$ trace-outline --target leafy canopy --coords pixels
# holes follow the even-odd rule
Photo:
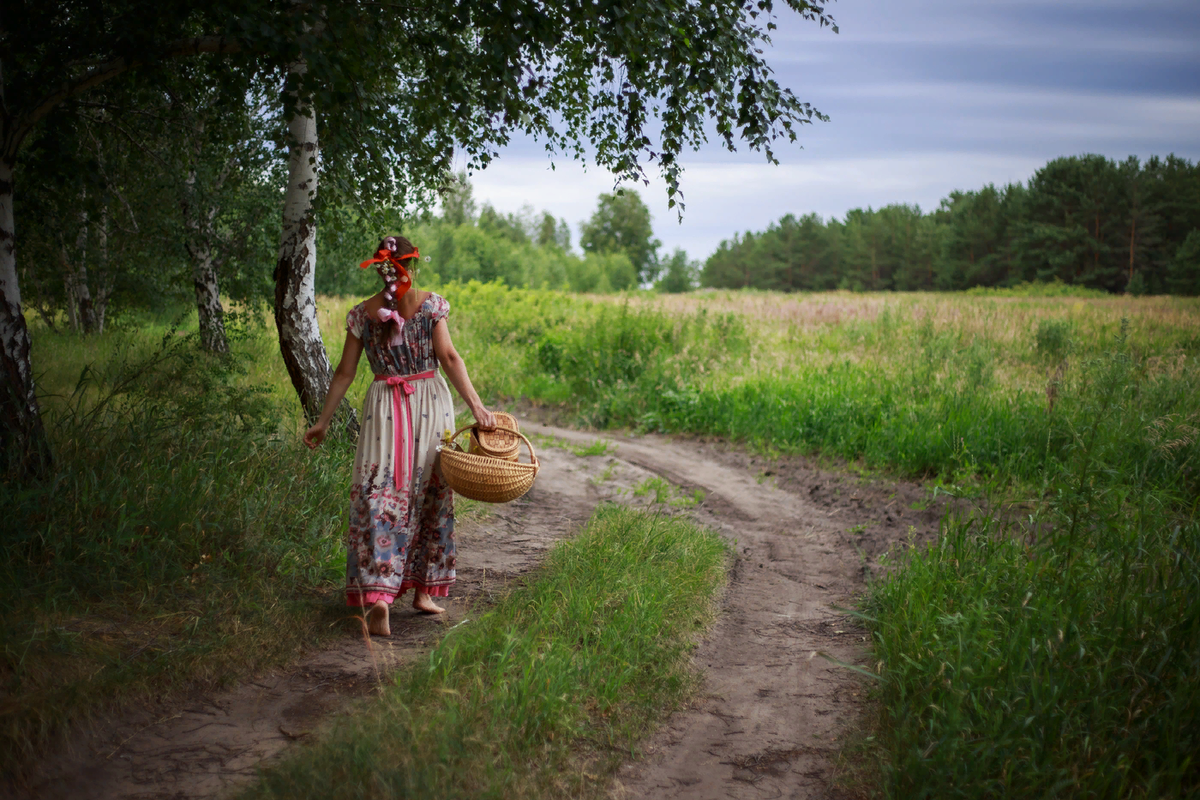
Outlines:
[[[420,202],[444,183],[458,153],[466,158],[467,171],[484,168],[516,134],[541,139],[549,153],[591,158],[623,180],[645,180],[645,166],[656,163],[667,184],[670,208],[681,202],[679,153],[706,141],[709,124],[729,150],[740,140],[775,162],[772,146],[777,139],[795,140],[797,127],[823,116],[776,82],[761,53],[773,26],[773,0],[719,0],[704,4],[674,0],[571,0],[558,2],[462,0],[400,8],[353,1],[321,7],[322,17],[306,40],[311,85],[319,115],[337,122],[322,126],[322,156],[328,179],[338,192],[369,202],[402,196],[406,203]],[[821,25],[833,25],[824,1],[787,0],[788,8]]]
[[[405,5],[356,0],[317,5],[266,0],[62,0],[12,0],[0,36],[0,66],[3,70],[2,146],[6,157],[13,158],[22,138],[63,101],[132,70],[148,73],[177,57],[213,52],[301,87],[297,95],[282,94],[284,106],[311,99],[321,122],[323,189],[365,201],[422,202],[445,181],[457,152],[465,156],[467,170],[483,168],[516,133],[539,138],[551,154],[587,155],[623,180],[645,180],[644,167],[656,162],[667,184],[670,207],[679,199],[680,151],[706,142],[708,124],[729,150],[739,139],[774,162],[773,142],[795,139],[797,126],[823,116],[775,81],[762,53],[774,26],[774,0],[565,0],[553,3],[525,0],[426,2]],[[785,0],[788,9],[822,26],[833,25],[824,0]],[[287,70],[301,59],[305,72]]]

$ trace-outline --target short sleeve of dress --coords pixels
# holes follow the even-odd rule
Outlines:
[[[450,306],[447,300],[441,296],[436,294],[431,294],[430,300],[431,306],[431,317],[434,324],[448,317],[450,310]]]
[[[360,340],[363,338],[363,329],[365,321],[365,310],[362,304],[358,304],[351,309],[346,318],[346,330]]]

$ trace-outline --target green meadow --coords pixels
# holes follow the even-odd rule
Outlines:
[[[1051,285],[958,294],[696,292],[680,295],[585,296],[472,283],[444,285],[453,335],[484,398],[498,407],[533,402],[587,427],[722,435],[768,453],[814,453],[852,470],[924,478],[932,490],[973,497],[986,512],[946,521],[939,541],[927,549],[897,548],[891,569],[859,603],[873,634],[876,710],[866,754],[885,796],[1183,796],[1200,788],[1195,757],[1200,719],[1200,527],[1197,520],[1200,395],[1200,300],[1116,297]],[[313,455],[299,444],[300,414],[264,315],[241,315],[229,360],[201,354],[187,330],[195,320],[145,317],[89,339],[34,328],[34,358],[59,467],[53,480],[33,488],[4,485],[0,678],[8,691],[0,715],[0,756],[6,766],[27,763],[62,725],[125,701],[199,683],[217,686],[270,663],[281,663],[329,633],[342,567],[340,533],[352,442],[342,437]],[[431,787],[464,797],[479,787],[506,797],[518,786],[560,790],[544,773],[510,771],[548,741],[591,742],[608,706],[599,699],[532,715],[504,734],[486,709],[455,700],[441,705],[460,723],[495,732],[494,772],[450,791],[436,776],[410,785],[407,771],[380,777],[389,787]],[[446,698],[513,692],[518,675],[499,655],[495,672],[454,679],[438,672],[438,659],[458,653],[543,652],[563,629],[527,622],[528,601],[469,644],[456,630],[421,672]],[[327,348],[336,359],[350,299],[323,298],[320,313]],[[539,634],[523,645],[502,631],[515,619]],[[357,405],[370,378],[364,365],[348,398]],[[332,771],[350,769],[331,749],[319,762]],[[434,745],[426,757],[453,757],[451,742]],[[277,776],[260,791],[292,796]],[[665,671],[686,684],[674,655]],[[685,653],[689,634],[677,633],[672,648]],[[400,692],[391,701],[407,707],[416,700]]]

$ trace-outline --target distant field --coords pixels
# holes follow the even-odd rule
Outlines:
[[[1014,297],[942,293],[817,293],[796,295],[762,292],[710,292],[637,299],[640,304],[661,308],[675,314],[693,314],[704,308],[710,313],[736,313],[754,328],[762,350],[776,355],[781,366],[823,357],[831,360],[851,354],[859,358],[878,358],[884,365],[930,336],[949,336],[958,348],[981,344],[991,349],[1001,385],[1012,388],[1041,389],[1045,383],[1045,357],[1054,355],[1038,337],[1038,330],[1055,325],[1065,326],[1069,350],[1062,353],[1085,357],[1106,349],[1119,331],[1122,319],[1129,319],[1129,343],[1137,352],[1155,359],[1150,369],[1174,369],[1182,355],[1200,356],[1200,300],[1193,298],[1107,296],[1103,297]]]
[[[1091,364],[1116,347],[1127,356],[1138,379],[1139,407],[1152,420],[1200,407],[1200,300],[1170,298],[1016,297],[957,294],[783,294],[755,292],[701,292],[677,296],[584,297],[477,285],[445,287],[460,343],[482,385],[496,395],[564,405],[584,424],[726,435],[768,448],[816,451],[911,475],[951,478],[983,477],[1005,483],[1040,484],[1048,467],[1062,464],[1072,431],[1084,419]]]

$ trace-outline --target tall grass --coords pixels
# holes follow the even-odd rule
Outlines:
[[[465,798],[601,796],[607,786],[606,779],[658,719],[697,682],[686,657],[698,632],[712,618],[714,594],[723,582],[726,547],[716,535],[700,531],[686,521],[615,506],[601,506],[580,535],[557,544],[533,580],[506,597],[492,610],[467,620],[446,636],[425,663],[399,673],[387,692],[324,741],[267,772],[261,784],[244,796],[259,798],[361,798],[367,796]]]
[[[313,455],[299,444],[289,414],[267,387],[247,382],[244,353],[254,343],[238,342],[244,357],[216,358],[201,353],[192,338],[166,324],[157,340],[137,335],[112,335],[104,343],[41,332],[41,352],[81,342],[98,360],[75,366],[76,381],[67,384],[68,368],[50,358],[45,413],[57,460],[52,478],[40,484],[0,483],[0,587],[0,763],[6,771],[30,760],[52,733],[122,697],[171,689],[197,681],[218,684],[289,656],[322,634],[320,594],[340,578],[344,563],[340,539],[350,443],[341,440]]]
[[[1038,490],[1069,462],[1074,432],[1088,424],[1092,376],[1084,366],[1119,334],[1127,303],[1091,308],[1077,299],[1034,298],[1024,312],[1004,300],[936,296],[883,303],[872,297],[851,299],[867,311],[831,324],[802,325],[783,311],[785,300],[736,294],[664,308],[633,298],[615,302],[473,284],[444,289],[466,326],[465,349],[481,383],[505,395],[564,405],[584,424],[723,435],[782,450],[819,451],[906,474],[961,482],[977,477]],[[1133,307],[1135,324],[1124,334],[1134,403],[1148,421],[1189,415],[1200,406],[1200,322],[1157,298]],[[1200,444],[1192,442],[1169,451],[1154,450],[1142,429],[1122,423],[1124,459],[1116,469],[1150,469],[1154,482],[1176,484],[1193,494],[1200,486],[1195,466]],[[824,305],[840,296],[826,295],[789,301],[797,308]]]
[[[521,329],[503,364],[521,376],[516,393],[563,404],[584,423],[718,434],[769,447],[831,454],[899,472],[965,485],[983,481],[990,488],[994,516],[951,521],[931,549],[905,552],[867,599],[882,686],[881,752],[890,797],[1181,797],[1200,792],[1200,564],[1200,312],[1195,302],[1158,298],[1143,301],[1060,298],[925,296],[906,298],[737,294],[648,305],[637,296],[604,305],[564,298],[556,307],[561,323],[526,328],[512,312],[528,295],[467,287],[460,295],[468,315],[488,313],[494,343]],[[1011,499],[1023,500],[1022,517],[1002,507]]]
[[[1052,498],[1030,530],[992,516],[951,521],[930,549],[904,553],[890,578],[874,587],[869,604],[883,688],[882,733],[889,797],[1185,797],[1200,792],[1200,525],[1188,483],[1162,475],[1158,461],[1196,439],[1196,427],[1177,418],[1151,418],[1138,395],[1133,363],[1117,342],[1116,350],[1089,368],[1094,383],[1081,399],[1090,423],[1072,432],[1069,461],[1052,482]],[[1144,433],[1147,447],[1132,449],[1126,427]]]

